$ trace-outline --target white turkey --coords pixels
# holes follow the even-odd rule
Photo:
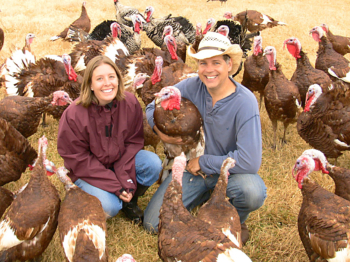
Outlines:
[[[163,39],[162,37],[164,30],[165,26],[171,25],[173,29],[173,35],[177,40],[182,42],[187,45],[193,43],[195,38],[195,29],[191,22],[186,18],[182,16],[174,17],[170,15],[163,18],[157,19],[153,18],[154,7],[150,6],[146,8],[145,13],[147,16],[146,20],[147,22],[144,26],[144,30],[149,38],[153,43],[159,47],[161,47],[163,43]]]
[[[17,89],[16,85],[20,81],[16,78],[16,74],[22,70],[28,68],[30,64],[35,63],[36,59],[34,54],[31,51],[31,45],[36,35],[30,33],[25,36],[25,45],[21,48],[15,47],[15,50],[13,50],[10,57],[6,59],[4,63],[1,65],[0,72],[0,81],[1,85],[7,89],[8,95],[16,95]]]
[[[133,26],[131,16],[135,14],[138,15],[140,15],[142,19],[142,23],[146,23],[146,22],[142,15],[138,10],[139,9],[130,6],[126,6],[120,3],[120,0],[114,0],[114,3],[116,11],[116,19],[118,23],[126,25],[130,27],[132,27]]]

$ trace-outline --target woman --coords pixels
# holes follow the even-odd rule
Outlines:
[[[135,96],[129,92],[125,92],[121,74],[116,65],[107,56],[99,56],[92,59],[88,64],[84,76],[80,97],[71,104],[65,111],[60,119],[57,144],[58,152],[64,160],[64,165],[70,172],[69,176],[75,184],[88,193],[97,197],[101,202],[107,217],[113,217],[122,209],[127,217],[138,223],[142,221],[143,212],[137,205],[138,197],[143,195],[148,188],[157,180],[161,169],[161,162],[158,156],[151,152],[142,150],[144,144],[143,131],[143,119],[141,106]]]

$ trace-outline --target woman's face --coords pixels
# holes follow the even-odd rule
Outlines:
[[[106,64],[102,64],[95,68],[92,75],[91,84],[91,88],[94,92],[95,95],[98,100],[100,105],[104,106],[111,102],[116,96],[118,89],[119,82],[117,74],[112,66]]]

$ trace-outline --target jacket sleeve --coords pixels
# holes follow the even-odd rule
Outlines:
[[[129,120],[131,123],[129,132],[129,136],[124,140],[125,151],[123,155],[114,164],[115,175],[116,175],[121,183],[121,186],[119,190],[120,191],[115,194],[119,195],[123,190],[134,193],[136,189],[136,179],[135,158],[136,154],[142,149],[144,145],[143,122],[143,113],[140,105],[137,100],[135,104],[134,118]]]
[[[121,184],[113,171],[107,168],[90,152],[88,140],[84,136],[90,135],[78,129],[76,122],[69,118],[66,110],[63,114],[60,120],[59,125],[57,144],[58,152],[64,160],[65,167],[73,173],[75,177],[79,178],[90,184],[108,192],[115,193],[121,189]]]

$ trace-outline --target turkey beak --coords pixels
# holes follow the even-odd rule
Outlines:
[[[69,104],[71,104],[73,101],[70,97],[67,102]]]

